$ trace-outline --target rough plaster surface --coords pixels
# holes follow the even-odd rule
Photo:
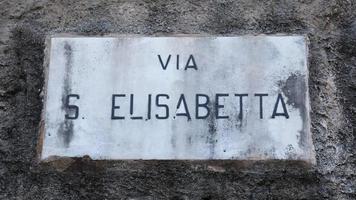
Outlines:
[[[356,48],[356,35],[355,0],[342,0],[254,1],[247,0],[233,1],[100,1],[24,1],[2,0],[0,4],[0,111],[1,115],[0,122],[0,199],[153,199],[355,199],[355,175],[356,163],[355,154],[356,144],[355,140]],[[202,34],[270,34],[275,33],[306,34],[310,41],[309,64],[310,68],[309,83],[313,140],[315,146],[317,162],[315,166],[307,166],[299,162],[286,161],[252,162],[203,162],[173,161],[92,161],[86,158],[80,159],[62,159],[57,161],[39,164],[36,158],[36,147],[39,140],[38,130],[42,105],[44,43],[46,35],[65,32],[80,33],[86,35],[97,35],[111,33],[138,34],[177,34],[181,33]]]

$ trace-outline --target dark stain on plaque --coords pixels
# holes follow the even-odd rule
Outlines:
[[[301,131],[300,132],[299,145],[301,146],[305,146],[306,139],[306,135],[308,130],[308,119],[307,106],[306,97],[307,93],[306,76],[299,73],[293,73],[285,80],[277,82],[280,88],[283,93],[287,98],[286,104],[287,104],[299,110],[303,123],[303,127]]]
[[[61,109],[66,113],[71,112],[64,106],[66,105],[66,101],[67,95],[71,94],[71,76],[72,72],[71,72],[73,60],[73,51],[71,45],[67,42],[65,42],[64,47],[64,55],[66,60],[65,63],[65,70],[63,82],[62,95],[62,105]],[[63,144],[67,149],[73,137],[73,131],[74,125],[72,120],[68,119],[64,119],[64,121],[60,125],[57,133],[60,138],[62,139]]]
[[[210,101],[208,105],[209,108],[211,112],[207,119],[208,129],[208,135],[206,139],[206,143],[209,144],[209,159],[213,159],[215,154],[215,148],[217,141],[216,137],[217,133],[217,122],[215,117],[215,112],[214,107],[215,103],[214,101]]]

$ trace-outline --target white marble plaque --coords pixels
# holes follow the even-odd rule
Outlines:
[[[195,36],[161,37],[118,36],[108,37],[76,37],[53,37],[46,43],[46,79],[44,107],[41,132],[42,140],[41,160],[59,156],[79,157],[87,155],[94,159],[189,159],[198,160],[217,159],[250,160],[283,159],[314,161],[314,156],[310,128],[308,87],[307,48],[305,36],[250,36],[228,37],[203,37]]]

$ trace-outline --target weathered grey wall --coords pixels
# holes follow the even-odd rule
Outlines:
[[[322,199],[356,199],[356,142],[355,137],[356,113],[356,2],[352,0],[338,0],[258,1],[250,0],[228,1],[205,1],[201,0],[179,1],[115,1],[101,0],[88,2],[75,0],[69,1],[26,1],[2,0],[0,4],[0,156],[0,199],[113,199],[123,198],[146,199]],[[310,85],[312,129],[317,161],[316,166],[308,166],[303,163],[287,161],[251,162],[239,162],[137,161],[95,162],[85,158],[78,160],[67,159],[39,165],[36,161],[36,147],[38,139],[38,126],[42,106],[41,91],[43,84],[43,54],[45,38],[47,34],[68,32],[86,35],[99,35],[109,33],[150,34],[237,34],[270,34],[275,33],[306,34],[310,40]]]

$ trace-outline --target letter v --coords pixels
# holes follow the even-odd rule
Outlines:
[[[162,59],[160,55],[158,55],[159,60],[163,70],[167,70],[166,69],[169,63],[171,56],[172,55],[169,55],[165,64],[164,65]]]

